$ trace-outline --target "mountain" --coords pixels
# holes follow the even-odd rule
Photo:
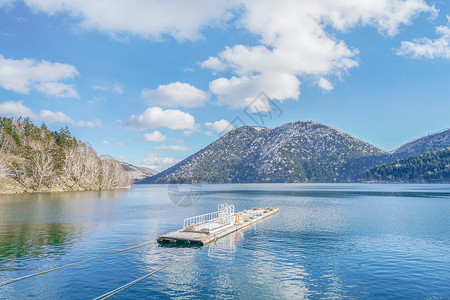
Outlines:
[[[385,164],[377,166],[366,172],[363,177],[363,181],[392,182],[441,183],[450,183],[450,147],[445,148],[416,155],[403,159],[395,161],[389,164]]]
[[[354,181],[362,175],[364,171],[378,164],[392,161],[391,155],[384,151],[339,130],[314,121],[298,121],[285,124],[279,127],[273,128],[246,126],[235,129],[198,152],[192,155],[176,165],[150,178],[140,181],[144,183],[197,182],[213,183],[242,182],[339,182]]]
[[[128,176],[132,182],[135,182],[144,179],[148,177],[151,177],[158,173],[158,172],[150,168],[144,167],[139,167],[125,162],[121,162],[121,164],[125,171],[127,172]]]
[[[450,129],[430,134],[424,137],[414,140],[403,145],[394,151],[393,155],[398,159],[407,157],[419,154],[424,154],[425,152],[432,151],[442,148],[450,147]]]

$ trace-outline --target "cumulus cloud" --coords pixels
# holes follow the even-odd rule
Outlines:
[[[334,87],[333,86],[330,82],[330,81],[322,77],[319,79],[318,86],[321,88],[326,91],[329,91],[333,90]]]
[[[269,72],[260,75],[237,77],[234,76],[229,79],[225,78],[220,78],[215,80],[210,83],[210,88],[211,92],[217,95],[219,105],[226,105],[235,108],[243,108],[253,104],[252,103],[262,90],[272,99],[277,99],[281,101],[288,99],[297,99],[300,94],[300,82],[296,76],[292,74],[284,72]]]
[[[164,135],[159,131],[155,131],[150,133],[145,133],[144,136],[144,140],[154,142],[161,142],[166,140],[166,136]]]
[[[222,133],[230,131],[234,129],[234,126],[229,122],[226,120],[222,119],[214,122],[206,122],[205,125],[207,127],[210,129],[220,133]]]
[[[197,0],[187,2],[179,0],[164,1],[150,0],[101,0],[92,2],[87,0],[24,0],[35,11],[53,15],[64,13],[85,28],[94,29],[115,36],[134,36],[157,39],[170,35],[179,40],[202,38],[201,32],[205,27],[220,26],[226,23],[238,26],[259,37],[258,43],[250,45],[230,45],[222,51],[200,63],[201,67],[210,69],[216,72],[229,71],[233,74],[212,83],[222,104],[238,107],[262,91],[266,92],[270,97],[282,101],[286,99],[298,98],[300,82],[306,78],[340,78],[359,65],[358,60],[358,49],[348,46],[345,41],[337,38],[333,31],[345,31],[358,26],[373,26],[383,35],[392,36],[397,34],[401,26],[410,24],[415,17],[422,13],[428,13],[432,16],[438,15],[435,7],[427,4],[425,0],[367,0],[363,1],[347,0],[338,1],[326,0],[279,0],[227,0],[223,1]],[[266,87],[260,85],[267,78],[273,78],[273,74],[280,74],[289,79],[289,83]],[[178,102],[169,97],[163,104],[158,100],[162,99],[158,89],[152,91],[158,105],[176,106]],[[332,84],[327,84],[324,80],[318,86],[329,91]],[[220,88],[220,84],[229,84],[232,88],[228,91]],[[425,45],[436,41],[422,41]],[[235,93],[237,89],[243,91],[241,95]],[[443,55],[441,50],[432,55]]]
[[[14,101],[8,101],[1,103],[0,104],[0,111],[2,116],[13,117],[21,117],[25,118],[28,117],[32,118],[36,116],[32,110],[28,107],[23,104],[23,100],[21,100],[16,102]]]
[[[206,68],[211,69],[218,71],[223,71],[227,69],[229,67],[218,58],[216,57],[209,57],[208,59],[200,63],[200,65],[202,68]]]
[[[145,110],[142,114],[138,115],[132,115],[128,120],[124,126],[130,129],[140,130],[161,128],[178,129],[182,130],[185,129],[193,129],[195,124],[195,120],[193,116],[188,113],[183,112],[179,110],[164,110],[159,107],[150,107]]]
[[[159,146],[155,147],[155,149],[159,150],[163,150],[180,151],[185,151],[189,150],[189,148],[185,146],[179,145],[172,145],[168,146],[164,145]]]
[[[161,171],[181,161],[182,160],[170,157],[162,157],[160,156],[156,153],[148,153],[146,157],[142,162],[142,165],[156,170]]]
[[[299,97],[300,78],[320,78],[324,76],[335,76],[339,78],[348,73],[350,69],[358,66],[358,50],[350,47],[330,33],[329,27],[341,31],[360,25],[374,26],[385,35],[394,36],[401,25],[410,23],[413,18],[424,11],[435,15],[437,10],[422,0],[412,0],[320,1],[284,0],[280,1],[262,0],[248,0],[243,4],[244,10],[241,20],[242,24],[250,32],[261,37],[257,45],[234,45],[226,48],[216,56],[210,57],[201,63],[202,67],[209,68],[215,71],[230,69],[235,75],[230,78],[219,78],[211,83],[211,91],[219,97],[219,103],[226,104],[235,107],[242,103],[248,103],[249,97],[254,97],[263,90],[271,98],[281,100]],[[289,79],[289,83],[266,85],[265,77],[276,78],[273,74],[280,74]],[[327,91],[332,86],[323,79],[319,86]],[[230,89],[220,88],[229,85]],[[235,93],[238,88],[241,93]]]
[[[204,26],[219,26],[233,16],[228,11],[230,7],[230,1],[193,0],[188,2],[180,0],[161,1],[155,0],[99,0],[95,1],[85,0],[25,0],[25,3],[36,11],[45,13],[51,16],[62,13],[66,13],[76,21],[80,21],[80,26],[89,29],[95,29],[113,36],[122,35],[134,35],[144,38],[160,39],[163,35],[170,35],[179,40],[194,40],[202,38],[200,31]]]
[[[396,50],[396,54],[399,55],[410,56],[414,58],[426,58],[430,59],[439,58],[450,59],[450,26],[436,26],[436,32],[441,36],[438,38],[433,40],[428,38],[414,39],[413,42],[407,41],[402,41],[400,48]],[[447,16],[447,20],[448,18],[450,24],[450,16]]]
[[[285,30],[289,27],[300,29],[294,24],[303,18],[302,25],[329,24],[339,30],[344,30],[357,24],[371,25],[376,27],[382,32],[388,35],[396,34],[400,25],[410,23],[411,18],[422,12],[437,13],[436,8],[428,6],[424,0],[367,0],[363,1],[345,0],[340,1],[320,0],[316,1],[302,0],[284,0],[280,1],[262,0],[195,0],[187,2],[180,0],[163,1],[153,0],[99,0],[94,2],[87,0],[25,0],[25,3],[35,11],[45,13],[51,16],[58,14],[65,13],[71,17],[83,27],[97,30],[112,35],[134,35],[146,38],[153,38],[158,39],[165,35],[169,35],[181,40],[189,39],[193,40],[202,38],[201,31],[204,27],[220,26],[235,16],[239,17],[244,10],[244,17],[241,23],[253,32],[257,32],[262,28],[261,24],[268,23],[267,27],[271,27],[274,20],[279,24],[278,29],[274,27],[273,34],[283,26]],[[0,3],[10,3],[12,0],[0,0]]]
[[[64,97],[69,97],[78,98],[78,95],[73,85],[60,82],[61,80],[74,78],[79,73],[75,67],[68,64],[56,63],[45,61],[39,61],[27,58],[19,60],[5,58],[0,55],[0,87],[20,93],[28,94],[32,88],[49,96]]]
[[[93,127],[101,125],[101,123],[99,120],[91,121],[76,121],[67,115],[62,112],[55,112],[48,110],[44,109],[39,111],[39,113],[35,113],[32,109],[23,104],[23,100],[18,101],[7,101],[0,104],[0,113],[2,116],[13,117],[22,117],[24,118],[29,117],[34,120],[41,121],[49,123],[63,123],[76,126],[83,127]]]
[[[208,98],[207,93],[187,83],[174,82],[167,85],[161,85],[156,89],[144,89],[141,94],[141,97],[145,99],[152,105],[159,105],[169,107],[186,107],[190,108],[195,107],[202,106]]]

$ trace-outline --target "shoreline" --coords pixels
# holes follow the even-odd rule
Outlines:
[[[68,190],[62,189],[57,189],[51,190],[53,189],[41,190],[37,191],[31,190],[24,190],[19,186],[12,187],[9,189],[0,189],[0,196],[3,195],[12,195],[27,194],[48,193],[53,193],[74,192],[89,192],[104,191],[125,190],[129,189],[133,186],[132,185],[125,187],[120,187],[108,189],[66,189]]]

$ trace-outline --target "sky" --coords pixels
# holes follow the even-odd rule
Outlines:
[[[389,152],[415,138],[450,127],[450,5],[447,1],[403,0],[315,0],[222,0],[162,1],[146,0],[0,0],[0,115],[11,117],[31,117],[37,126],[44,122],[53,130],[68,126],[74,136],[91,144],[96,151],[136,165],[150,167],[161,171],[203,148],[231,129],[244,125],[275,127],[291,121],[314,120],[339,129]]]

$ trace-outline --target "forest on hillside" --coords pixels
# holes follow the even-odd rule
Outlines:
[[[38,127],[29,119],[0,117],[0,192],[64,191],[103,190],[125,188],[129,186],[128,175],[118,161],[109,156],[99,156],[90,145],[79,140],[72,136],[68,128],[62,128],[57,131],[50,131],[44,123]]]
[[[363,177],[363,181],[392,182],[413,182],[446,183],[450,183],[450,147],[434,151],[430,151],[420,155],[416,155],[387,164],[379,165],[366,172]]]

